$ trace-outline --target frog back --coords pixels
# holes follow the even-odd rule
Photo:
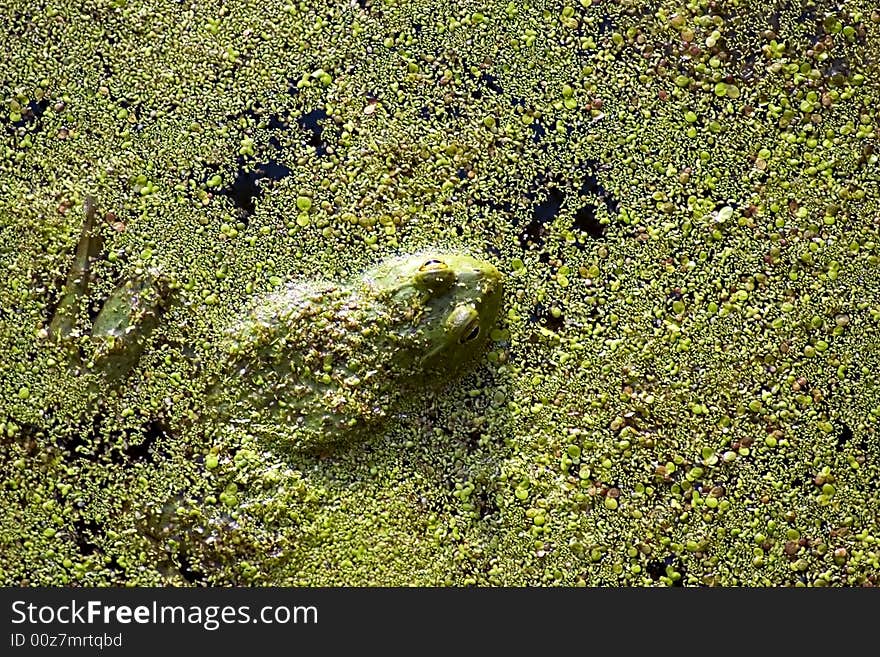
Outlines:
[[[393,384],[393,359],[387,356],[393,345],[394,332],[386,330],[393,318],[384,306],[358,286],[326,282],[309,281],[288,286],[258,301],[243,318],[228,329],[221,343],[221,357],[226,363],[210,393],[216,408],[232,422],[243,424],[265,436],[282,436],[287,448],[319,448],[338,441],[357,438],[387,417],[389,405],[395,395]]]

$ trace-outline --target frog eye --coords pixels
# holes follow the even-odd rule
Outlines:
[[[440,269],[448,269],[448,266],[443,261],[436,259],[429,259],[420,267],[420,271],[432,271]]]
[[[480,315],[472,305],[467,304],[457,306],[450,314],[446,321],[446,329],[449,335],[457,337],[458,344],[464,344],[474,341],[480,334]]]
[[[420,266],[419,270],[415,275],[416,284],[432,292],[437,292],[445,290],[452,286],[456,279],[456,275],[454,271],[450,269],[447,264],[440,260],[434,259],[430,259]]]
[[[480,326],[479,317],[476,317],[471,320],[462,333],[462,337],[459,338],[459,343],[464,344],[471,342],[477,338],[480,334],[481,327]]]

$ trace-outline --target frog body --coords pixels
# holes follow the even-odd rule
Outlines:
[[[210,392],[224,414],[258,432],[278,437],[286,447],[312,449],[365,437],[385,420],[403,398],[442,385],[478,356],[500,307],[501,276],[492,265],[460,253],[425,253],[389,259],[349,282],[308,281],[291,285],[256,302],[246,317],[229,328],[221,348],[229,364]]]
[[[500,308],[502,285],[500,272],[491,264],[461,253],[428,252],[391,258],[346,281],[308,280],[296,282],[254,300],[242,319],[230,322],[214,352],[217,357],[209,370],[205,402],[205,421],[237,425],[290,449],[320,449],[366,436],[384,422],[404,398],[441,386],[478,357]],[[138,270],[133,277],[122,280],[104,301],[88,332],[92,344],[89,368],[103,376],[106,385],[120,385],[137,363],[177,288],[170,277],[157,270]],[[80,334],[73,325],[85,302],[89,284],[91,260],[100,252],[100,237],[94,225],[95,203],[90,198],[86,205],[86,220],[62,301],[50,326],[52,335],[61,342],[71,342]]]

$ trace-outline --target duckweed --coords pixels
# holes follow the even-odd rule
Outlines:
[[[633,3],[485,3],[465,11],[455,3],[351,3],[236,0],[217,7],[158,8],[138,0],[119,3],[9,2],[4,6],[0,178],[0,352],[0,579],[5,585],[698,585],[877,586],[880,557],[880,306],[876,83],[880,27],[875,8],[861,2],[770,6],[740,1],[683,4],[662,0],[645,12]],[[292,457],[271,448],[240,424],[208,422],[203,377],[218,364],[220,329],[266,293],[307,278],[345,279],[393,255],[434,249],[467,252],[496,264],[509,282],[487,354],[467,376],[427,397],[388,407],[388,424],[361,448]],[[147,263],[180,281],[180,302],[169,308],[125,382],[111,388],[75,355],[88,350],[91,314],[118,284]],[[86,194],[99,199],[102,252],[94,259],[87,303],[75,308],[73,344],[64,347],[48,331],[74,257]],[[316,363],[314,382],[328,373]]]

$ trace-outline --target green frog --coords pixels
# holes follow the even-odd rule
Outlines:
[[[469,255],[450,252],[427,252],[391,258],[346,281],[307,280],[293,283],[255,300],[240,320],[229,323],[217,348],[217,357],[209,368],[206,411],[225,421],[289,450],[323,450],[343,443],[366,438],[382,424],[406,398],[427,390],[437,389],[478,359],[501,306],[502,276],[494,266]],[[177,288],[167,276],[155,271],[145,271],[118,285],[103,305],[90,330],[94,356],[91,366],[115,382],[121,381],[135,365],[147,340]],[[90,259],[96,256],[93,200],[86,203],[86,222],[62,302],[49,328],[62,341],[74,332],[70,318],[87,291]]]
[[[436,388],[476,360],[497,317],[502,291],[501,275],[494,266],[465,254],[429,252],[389,259],[348,282],[310,281],[296,283],[256,301],[246,317],[229,328],[220,349],[230,364],[219,376],[210,393],[225,415],[255,431],[274,437],[291,449],[319,447],[363,437],[385,421],[401,399],[425,389]]]

